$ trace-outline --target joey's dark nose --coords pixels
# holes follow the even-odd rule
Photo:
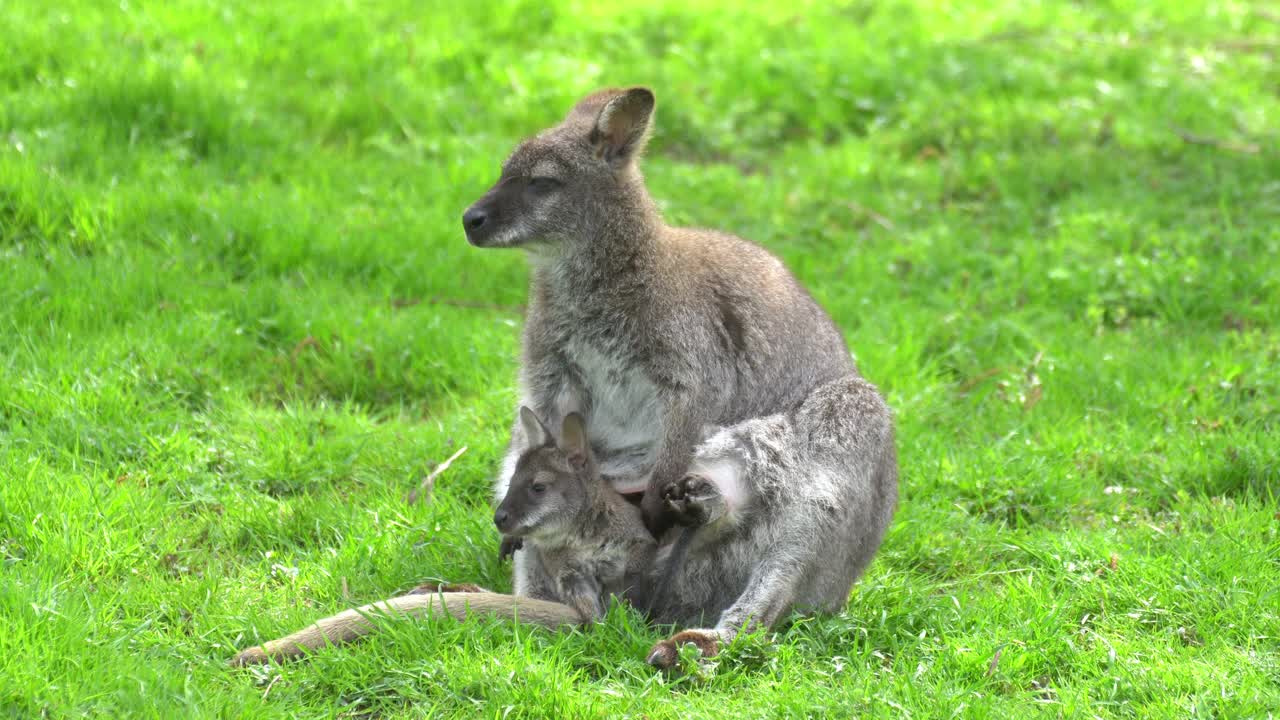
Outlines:
[[[500,509],[495,512],[494,519],[495,524],[499,530],[504,530],[509,517],[507,511]]]
[[[472,207],[465,212],[463,216],[463,222],[466,232],[470,234],[480,229],[486,222],[488,215],[486,211],[480,208]]]

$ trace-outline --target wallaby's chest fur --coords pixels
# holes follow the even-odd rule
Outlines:
[[[644,490],[643,472],[652,464],[662,422],[660,379],[642,357],[651,342],[647,329],[635,317],[636,308],[647,303],[639,294],[649,292],[645,288],[624,298],[615,292],[601,291],[586,304],[580,299],[591,292],[590,281],[581,277],[563,278],[550,271],[537,274],[526,330],[526,386],[531,396],[550,406],[554,414],[582,411],[592,429],[592,446],[602,474],[615,480],[615,488],[624,493]]]

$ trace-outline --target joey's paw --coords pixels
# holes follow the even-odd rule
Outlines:
[[[662,497],[668,510],[679,524],[689,526],[701,525],[712,521],[722,515],[723,499],[716,485],[703,475],[689,474],[662,487]]]
[[[523,538],[504,536],[502,539],[499,550],[499,555],[498,559],[500,563],[504,562],[507,558],[512,558],[516,551],[523,548]]]
[[[714,630],[686,630],[675,634],[671,638],[658,642],[650,651],[646,659],[647,663],[656,668],[663,670],[668,670],[677,666],[679,662],[679,649],[686,645],[693,645],[699,650],[703,658],[715,657],[719,652],[720,647],[719,636]]]
[[[660,538],[673,524],[672,513],[662,494],[662,490],[664,486],[660,485],[645,492],[640,503],[644,524],[653,537]]]
[[[408,592],[407,595],[433,594],[441,593],[487,593],[491,591],[479,585],[467,583],[425,583],[415,587]]]

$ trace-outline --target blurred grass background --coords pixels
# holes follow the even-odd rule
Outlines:
[[[124,2],[0,3],[0,715],[39,716],[395,717],[836,716],[935,717],[1261,717],[1280,713],[1280,338],[1280,69],[1280,12],[1264,2],[794,2],[776,6],[713,2]],[[558,635],[492,623],[391,628],[373,641],[279,670],[229,672],[222,664],[235,648],[289,631],[349,603],[378,599],[431,577],[510,588],[489,520],[488,487],[511,415],[525,270],[519,253],[478,251],[464,243],[459,213],[496,178],[501,161],[520,138],[555,122],[588,90],[636,82],[653,86],[660,102],[645,173],[670,222],[722,228],[760,242],[785,259],[841,325],[864,373],[883,388],[898,414],[904,500],[881,555],[839,616],[799,621],[773,638],[752,638],[698,677],[665,679],[643,665],[643,651],[662,634],[621,608],[589,633]],[[463,444],[469,449],[438,482],[431,504],[407,506],[403,494]]]

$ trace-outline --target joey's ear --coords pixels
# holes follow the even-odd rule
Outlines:
[[[527,407],[521,406],[519,413],[522,428],[529,448],[540,447],[551,443],[551,434],[535,413]]]
[[[577,413],[569,413],[563,420],[560,443],[560,448],[566,455],[573,466],[579,469],[585,467],[589,450],[583,417]]]
[[[589,138],[596,156],[603,159],[616,169],[622,168],[636,156],[646,143],[650,127],[650,121],[655,104],[654,94],[648,88],[636,87],[627,90],[613,98],[600,110]]]

